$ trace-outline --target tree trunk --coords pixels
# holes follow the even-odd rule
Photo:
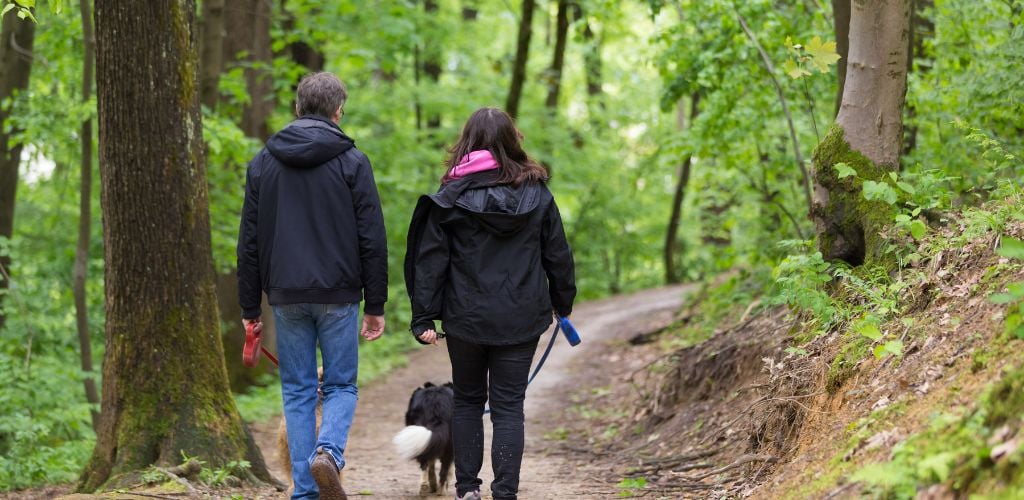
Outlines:
[[[442,71],[441,62],[442,57],[441,50],[441,44],[439,40],[429,40],[425,45],[423,67],[423,72],[434,85],[436,90],[436,86],[439,82],[440,76]],[[430,33],[436,36],[441,31],[436,27],[438,6],[437,0],[424,0],[424,8],[432,26]],[[435,110],[428,111],[426,125],[428,129],[436,129],[440,127],[441,121],[440,114]]]
[[[834,114],[838,115],[842,101],[847,71],[847,61],[849,52],[850,32],[851,0],[832,0],[834,23],[837,53],[841,56],[837,67],[837,92],[835,100],[835,109]]]
[[[293,61],[311,72],[318,72],[323,71],[326,61],[324,54],[316,49],[304,40],[298,40],[288,44],[288,50]],[[287,0],[280,0],[280,10],[283,16],[283,26],[285,32],[289,32],[295,29],[295,19],[294,15],[287,11]],[[297,88],[297,82],[294,82],[293,89]]]
[[[924,11],[934,6],[934,0],[912,0],[912,11],[910,23],[908,46],[907,71],[908,75],[914,71],[914,62],[927,57],[924,41],[930,36],[934,36],[934,22],[926,16]],[[906,130],[904,138],[903,154],[908,154],[916,148],[918,128],[916,122],[916,110],[912,103],[908,103],[906,109]],[[918,71],[923,74],[928,70],[929,65],[919,66]]]
[[[225,4],[224,22],[223,57],[227,68],[237,65],[258,65],[262,68],[247,67],[244,72],[251,102],[243,107],[239,127],[247,136],[264,141],[271,135],[267,121],[274,107],[273,80],[269,70],[273,57],[270,34],[272,0],[233,0]],[[225,273],[216,275],[215,283],[219,306],[221,324],[225,326],[222,332],[231,387],[237,391],[241,391],[256,383],[261,374],[273,369],[267,364],[261,364],[255,369],[246,368],[239,362],[244,335],[238,301],[236,270],[232,268]],[[241,169],[238,165],[217,165],[212,168],[226,168]],[[244,178],[240,172],[239,179]]]
[[[209,109],[215,109],[219,96],[219,78],[223,69],[224,53],[224,16],[225,0],[203,0],[202,5],[201,28],[201,103]]]
[[[3,16],[0,32],[0,103],[4,103],[27,88],[31,68],[35,23],[20,19],[13,13]],[[8,133],[6,123],[10,106],[0,106],[0,238],[11,238],[13,231],[13,225],[18,178],[18,170],[22,148],[19,143],[10,147],[9,141],[14,132]],[[9,286],[8,280],[0,272],[0,301]],[[10,257],[0,255],[0,266],[10,274]],[[5,324],[5,318],[0,307],[0,329]]]
[[[685,191],[691,175],[692,154],[687,154],[680,167],[670,218],[667,230],[664,251],[664,261],[666,276],[666,282],[670,284],[679,282],[680,278],[675,267],[675,257],[678,240],[678,234]],[[686,112],[684,104],[681,99],[677,106],[677,127],[680,133],[683,133],[686,127]],[[690,99],[690,124],[698,117],[700,93],[694,92]]]
[[[861,193],[863,181],[890,183],[887,173],[897,170],[902,139],[902,112],[906,89],[910,0],[873,0],[854,3],[851,14],[848,67],[842,103],[836,122],[815,150],[815,200],[812,215],[815,221],[819,247],[827,260],[842,260],[856,266],[867,261],[880,261],[885,244],[879,233],[884,225],[892,222],[893,207],[881,201],[866,202]],[[858,175],[839,178],[834,166],[841,162],[855,170]]]
[[[558,0],[558,9],[556,17],[556,39],[552,61],[548,76],[549,82],[549,88],[545,106],[550,110],[556,110],[560,91],[564,64],[564,57],[566,49],[569,23],[568,15],[568,11],[571,7],[571,2],[568,0]]]
[[[600,38],[596,37],[588,20],[584,19],[583,37],[586,48],[583,57],[587,94],[591,101],[595,101],[602,112],[605,108],[605,102],[601,99],[602,91],[602,75],[601,42]],[[596,125],[598,121],[592,117],[591,122]]]
[[[463,20],[469,22],[476,21],[479,13],[479,7],[478,9],[479,0],[464,0],[462,6],[462,16]]]
[[[519,26],[516,52],[511,83],[506,104],[506,112],[513,118],[517,118],[525,77],[528,58],[530,41],[532,33],[532,21],[535,8],[535,0],[522,0],[522,15]]]
[[[209,468],[217,468],[233,460],[248,459],[252,476],[272,482],[259,450],[239,416],[229,390],[218,326],[199,97],[199,72],[194,0],[157,0],[138,2],[99,0],[96,7],[98,105],[105,261],[106,323],[106,352],[103,367],[102,409],[94,452],[80,479],[79,489],[86,492],[137,483],[139,473],[150,466],[181,463],[182,453],[205,460]]]
[[[80,349],[80,362],[84,377],[83,383],[87,401],[95,408],[100,402],[95,380],[92,376],[93,372],[93,365],[88,318],[88,309],[86,289],[88,265],[88,256],[91,237],[91,205],[93,141],[92,122],[91,117],[82,122],[80,131],[81,155],[79,231],[75,254],[73,273],[73,290],[76,318],[76,324]],[[92,94],[94,67],[95,39],[92,26],[91,9],[89,0],[80,0],[80,12],[83,30],[84,47],[83,64],[82,99],[84,103],[88,103]],[[98,429],[98,412],[94,409],[90,409],[93,430]]]
[[[265,141],[271,134],[267,121],[273,109],[273,80],[269,70],[273,59],[270,31],[271,27],[271,0],[233,0],[226,3],[224,20],[225,36],[223,43],[225,65],[229,68],[238,64],[246,65],[245,74],[250,101],[243,109],[241,128],[248,136]]]

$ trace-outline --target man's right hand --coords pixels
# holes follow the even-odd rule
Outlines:
[[[263,325],[262,320],[262,316],[250,319],[242,319],[243,329],[247,329],[250,324],[255,324],[254,333],[258,336],[262,333],[262,329]]]
[[[379,339],[384,332],[385,324],[385,320],[384,316],[365,315],[364,313],[361,335],[368,341]]]
[[[437,345],[437,335],[434,329],[428,329],[420,334],[418,337],[420,341],[430,344]]]

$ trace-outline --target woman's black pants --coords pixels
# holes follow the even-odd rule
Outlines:
[[[455,396],[454,412],[452,424],[457,495],[461,496],[470,491],[479,490],[482,482],[478,476],[483,460],[484,436],[482,418],[486,402],[490,405],[493,434],[491,449],[491,462],[495,478],[491,486],[494,499],[516,499],[524,446],[524,402],[530,368],[539,338],[520,344],[505,346],[484,346],[450,337],[446,341],[451,362]]]

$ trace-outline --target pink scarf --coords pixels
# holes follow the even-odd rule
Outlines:
[[[472,174],[490,170],[498,169],[499,165],[489,150],[477,150],[471,152],[462,158],[459,164],[454,167],[446,177],[446,182],[462,178]]]

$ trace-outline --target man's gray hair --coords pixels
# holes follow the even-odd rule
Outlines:
[[[298,85],[296,96],[296,112],[298,116],[313,115],[330,118],[344,105],[347,99],[347,90],[343,82],[334,74],[327,72],[319,72],[309,74],[302,78]]]

